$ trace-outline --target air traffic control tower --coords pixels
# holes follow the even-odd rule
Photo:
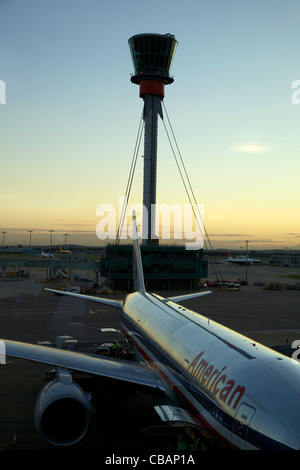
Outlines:
[[[198,289],[200,280],[206,278],[208,271],[207,261],[203,259],[203,250],[186,250],[184,246],[158,244],[158,240],[155,236],[155,214],[151,209],[156,203],[156,192],[158,115],[163,119],[162,102],[166,85],[171,84],[174,80],[170,72],[177,45],[175,37],[170,34],[139,34],[131,37],[128,41],[134,67],[134,72],[131,77],[131,82],[139,86],[139,95],[144,101],[143,115],[144,123],[144,165],[143,188],[143,205],[147,210],[143,222],[143,237],[141,249],[146,290],[191,290]],[[128,245],[118,244],[118,246],[112,245],[106,245],[106,255],[101,260],[100,267],[101,275],[109,281],[112,289],[121,290],[133,290],[133,267],[132,244]]]
[[[143,244],[152,245],[157,245],[159,240],[154,237],[155,229],[155,215],[156,193],[157,167],[157,150],[158,116],[160,116],[163,120],[162,103],[164,96],[165,85],[171,84],[174,80],[170,73],[173,60],[177,45],[177,42],[174,36],[170,34],[139,34],[131,37],[128,42],[134,67],[134,73],[131,78],[132,83],[139,85],[140,96],[144,101],[143,117],[145,126],[144,129],[144,167],[143,190],[143,204],[146,211],[143,222]]]

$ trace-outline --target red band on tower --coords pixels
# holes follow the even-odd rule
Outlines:
[[[165,97],[164,96],[164,84],[162,81],[147,79],[145,79],[140,82],[140,97],[142,97],[147,94],[157,95]]]

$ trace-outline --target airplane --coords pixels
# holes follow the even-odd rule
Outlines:
[[[61,246],[60,248],[60,252],[66,254],[70,254],[73,253],[69,250],[64,250]]]
[[[52,258],[54,257],[52,253],[45,253],[42,249],[41,256],[44,258]]]
[[[160,391],[165,397],[165,404],[154,407],[163,422],[183,422],[207,430],[222,443],[222,447],[231,449],[290,450],[300,448],[300,363],[250,339],[204,316],[183,307],[178,302],[212,293],[207,291],[165,298],[149,292],[145,288],[136,222],[134,217],[135,235],[133,241],[134,277],[134,290],[122,300],[102,298],[51,289],[47,291],[101,303],[121,310],[121,329],[143,357],[145,362],[139,362],[88,355],[82,353],[3,339],[6,355],[45,363],[56,367],[56,378],[45,386],[38,395],[35,410],[35,423],[38,432],[45,440],[57,446],[67,446],[78,442],[85,434],[88,428],[91,412],[89,394],[73,381],[71,371],[78,371],[142,385],[153,391]]]
[[[262,261],[258,259],[254,259],[250,257],[242,256],[236,258],[232,258],[228,252],[227,250],[226,252],[227,262],[235,264],[244,265],[248,264],[251,265],[257,265],[262,264]]]

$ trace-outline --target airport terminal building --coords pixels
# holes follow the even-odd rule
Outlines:
[[[184,246],[152,246],[142,245],[141,250],[145,283],[148,290],[191,290],[198,289],[201,283],[201,279],[206,279],[208,271],[208,264],[206,260],[203,260],[203,250],[186,250]],[[133,291],[133,264],[132,245],[108,245],[106,248],[106,256],[101,259],[100,266],[101,276],[110,280],[112,289],[129,291]]]
[[[287,252],[282,252],[278,253],[274,253],[270,255],[269,262],[271,265],[280,266],[300,266],[300,255],[299,253]]]

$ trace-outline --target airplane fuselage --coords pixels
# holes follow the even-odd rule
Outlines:
[[[226,447],[242,449],[300,449],[300,367],[299,363],[249,339],[203,316],[189,310],[169,300],[153,294],[136,292],[126,297],[121,320],[123,331],[129,336],[145,359],[157,370],[163,379],[188,405],[201,424],[216,434]]]
[[[246,265],[259,265],[263,263],[259,260],[242,258],[238,258],[232,259],[233,258],[227,260],[227,261],[232,264]]]

